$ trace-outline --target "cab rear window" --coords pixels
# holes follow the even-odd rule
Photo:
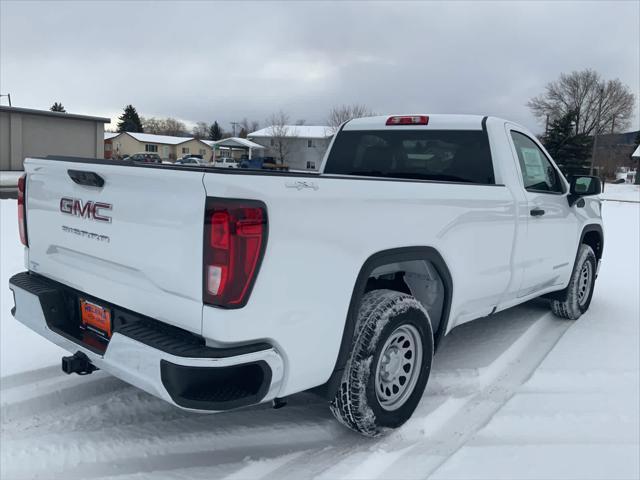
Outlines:
[[[379,131],[342,131],[338,133],[328,158],[324,173],[329,174],[459,182],[479,184],[494,184],[495,180],[489,144],[486,132],[470,130],[431,131],[411,130],[381,130]]]

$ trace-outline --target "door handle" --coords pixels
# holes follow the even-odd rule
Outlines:
[[[105,182],[103,178],[95,172],[87,171],[75,170],[69,169],[67,172],[69,176],[76,184],[88,186],[103,187]]]
[[[530,210],[530,215],[533,216],[542,216],[545,214],[545,210],[537,208],[535,208]]]

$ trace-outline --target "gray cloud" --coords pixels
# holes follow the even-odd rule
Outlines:
[[[142,115],[173,116],[189,121],[228,122],[246,117],[262,121],[272,112],[283,108],[293,119],[304,118],[310,123],[322,123],[331,105],[355,102],[367,104],[377,112],[489,113],[512,119],[537,131],[541,129],[524,104],[530,97],[541,92],[545,83],[556,78],[562,72],[591,66],[608,78],[620,77],[640,97],[640,7],[638,2],[349,2],[47,2],[0,2],[0,90],[11,93],[15,105],[46,109],[55,101],[61,101],[69,111],[115,117],[126,103],[133,103]]]

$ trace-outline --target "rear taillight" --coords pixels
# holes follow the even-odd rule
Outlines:
[[[23,245],[28,246],[28,242],[26,224],[26,174],[24,174],[18,178],[18,196],[17,200],[18,210],[18,224],[20,239]]]
[[[416,125],[428,125],[429,117],[422,115],[418,115],[416,116],[392,116],[387,119],[386,124],[387,126]]]
[[[267,239],[267,215],[265,205],[260,201],[208,198],[206,204],[205,215],[204,244],[203,303],[229,308],[239,308],[246,304],[261,263]]]

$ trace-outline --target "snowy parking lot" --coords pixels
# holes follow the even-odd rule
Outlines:
[[[301,478],[566,479],[636,479],[640,477],[640,188],[632,185],[607,185],[604,195],[605,251],[590,310],[575,323],[553,317],[545,301],[538,300],[456,328],[444,341],[436,355],[427,390],[411,421],[385,438],[365,439],[343,428],[333,419],[325,402],[310,393],[293,396],[286,407],[275,411],[266,405],[218,415],[197,415],[183,412],[100,371],[88,377],[68,376],[60,372],[59,361],[64,352],[17,323],[9,313],[13,304],[7,284],[10,276],[23,269],[23,252],[18,240],[15,200],[0,200],[1,241],[0,396],[1,408],[0,479],[35,478],[85,479],[90,478],[149,478],[185,479],[254,478],[297,479]]]

